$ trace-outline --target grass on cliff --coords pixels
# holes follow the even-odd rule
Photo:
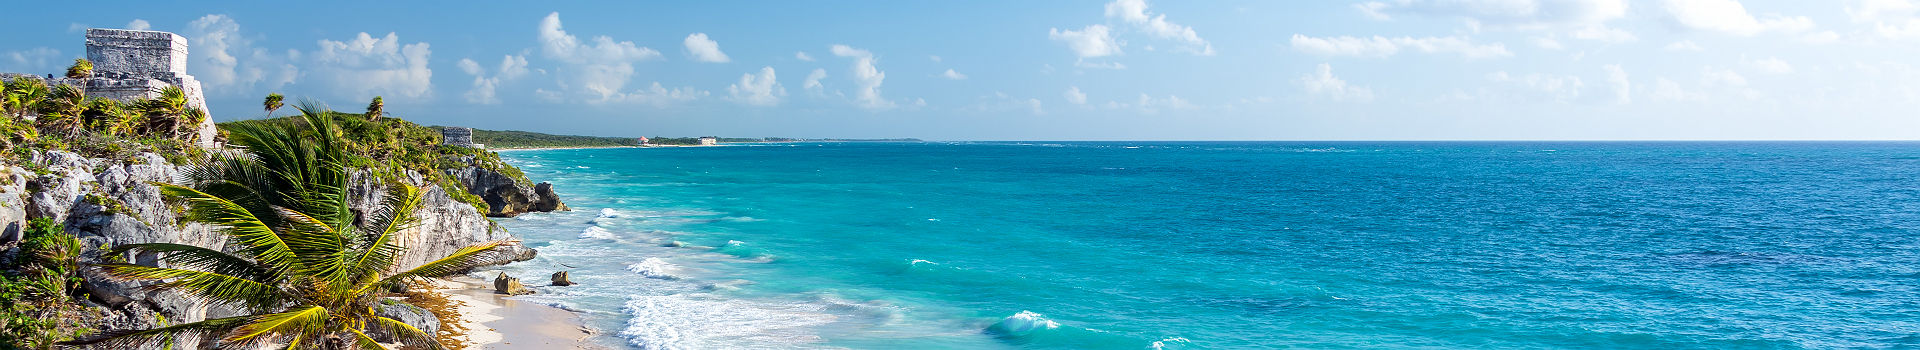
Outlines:
[[[348,166],[369,170],[384,179],[401,179],[409,171],[420,174],[426,182],[440,185],[454,199],[471,205],[484,214],[489,209],[483,199],[466,191],[464,186],[451,176],[446,174],[445,170],[473,166],[504,174],[522,185],[531,186],[532,182],[518,169],[502,161],[497,154],[481,149],[441,145],[442,139],[439,130],[389,116],[375,119],[361,113],[326,112],[325,116],[338,126],[336,136],[351,156]],[[307,123],[298,116],[219,123],[222,134],[238,125],[252,123],[292,126]]]

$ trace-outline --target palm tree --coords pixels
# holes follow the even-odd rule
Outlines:
[[[384,103],[382,97],[377,96],[373,98],[366,111],[366,115],[369,120],[378,121],[383,114]]]
[[[233,143],[245,146],[246,155],[218,156],[190,168],[191,187],[160,184],[163,194],[184,201],[186,220],[212,225],[229,238],[229,251],[180,244],[158,243],[122,245],[110,252],[116,255],[132,252],[159,253],[170,268],[117,263],[97,265],[108,274],[123,279],[163,281],[157,287],[173,289],[205,302],[243,307],[250,314],[124,333],[68,343],[131,346],[178,336],[211,335],[221,347],[261,344],[285,344],[287,348],[381,348],[366,332],[375,327],[400,336],[405,344],[439,348],[432,335],[399,321],[376,315],[373,310],[394,286],[425,278],[446,275],[507,259],[492,249],[509,243],[497,241],[463,248],[443,258],[399,272],[394,264],[407,249],[395,243],[397,233],[415,225],[419,191],[412,186],[396,185],[386,195],[379,211],[368,214],[364,225],[357,225],[348,204],[348,157],[328,111],[302,106],[304,125],[285,123],[240,123],[230,128]]]
[[[129,124],[132,120],[128,111],[117,101],[105,98],[92,98],[81,114],[86,128],[95,132],[110,135],[124,135],[128,133]]]
[[[51,92],[44,81],[34,78],[16,78],[6,83],[7,91],[4,102],[7,112],[24,121],[31,115],[39,110],[40,106]]]
[[[284,96],[278,93],[271,93],[265,97],[263,104],[264,109],[267,113],[267,117],[270,118],[275,111],[283,106]]]
[[[72,79],[81,80],[87,79],[91,76],[93,69],[92,63],[88,60],[84,58],[77,58],[72,65],[66,70],[65,77]]]
[[[85,93],[73,85],[63,84],[53,88],[51,93],[39,104],[40,116],[37,122],[42,128],[53,131],[64,131],[68,137],[75,136],[84,125],[82,114],[87,108],[87,99]]]
[[[159,97],[142,101],[138,107],[144,120],[141,134],[151,137],[164,137],[171,138],[177,136],[177,132],[184,123],[182,119],[188,112],[188,101],[183,90],[175,86],[163,88]]]

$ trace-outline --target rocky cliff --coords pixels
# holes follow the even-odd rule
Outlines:
[[[467,188],[468,192],[483,199],[488,206],[486,216],[503,217],[510,217],[529,212],[570,211],[553,191],[550,183],[543,182],[529,186],[525,182],[505,173],[478,166],[467,167],[443,170]]]
[[[62,151],[36,152],[27,164],[0,167],[0,249],[14,244],[30,218],[50,218],[65,224],[68,232],[79,238],[85,248],[81,258],[84,263],[106,262],[105,249],[123,244],[165,242],[224,249],[225,237],[200,224],[182,223],[176,220],[178,208],[166,201],[152,182],[174,182],[184,169],[151,152],[127,161],[93,159]],[[147,329],[164,324],[176,324],[237,315],[237,310],[203,305],[174,292],[142,288],[152,282],[121,282],[90,271],[84,273],[93,316],[87,323],[97,330]],[[408,248],[398,264],[407,269],[473,244],[514,238],[485,218],[470,205],[451,198],[444,188],[430,183],[419,174],[405,174],[400,180],[422,188],[421,224],[404,232],[399,243]],[[350,192],[355,212],[363,216],[370,213],[390,184],[364,173],[355,174]],[[534,250],[515,244],[498,252],[523,260],[533,258]],[[142,254],[120,257],[139,264],[159,264],[156,256]],[[192,339],[176,339],[175,349],[196,349],[198,342]]]

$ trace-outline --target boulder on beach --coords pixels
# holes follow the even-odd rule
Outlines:
[[[569,280],[569,273],[566,271],[557,271],[551,277],[551,285],[556,286],[568,286],[577,284]]]
[[[515,295],[519,295],[534,294],[534,291],[526,287],[516,278],[508,276],[503,272],[498,275],[494,281],[495,291],[500,294]]]

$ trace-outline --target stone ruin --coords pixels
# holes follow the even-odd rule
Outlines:
[[[442,127],[440,131],[443,137],[442,145],[446,145],[475,148],[485,148],[482,144],[473,143],[472,136],[472,129],[461,127]]]
[[[95,67],[90,78],[80,80],[51,75],[44,77],[28,74],[0,73],[0,79],[32,78],[45,80],[51,86],[66,84],[82,87],[90,97],[115,99],[123,102],[143,98],[157,98],[166,86],[178,86],[186,93],[189,107],[205,110],[210,118],[197,127],[199,147],[214,148],[215,127],[207,107],[200,82],[187,73],[188,44],[185,38],[170,32],[90,28],[86,34],[86,46],[87,58]]]

